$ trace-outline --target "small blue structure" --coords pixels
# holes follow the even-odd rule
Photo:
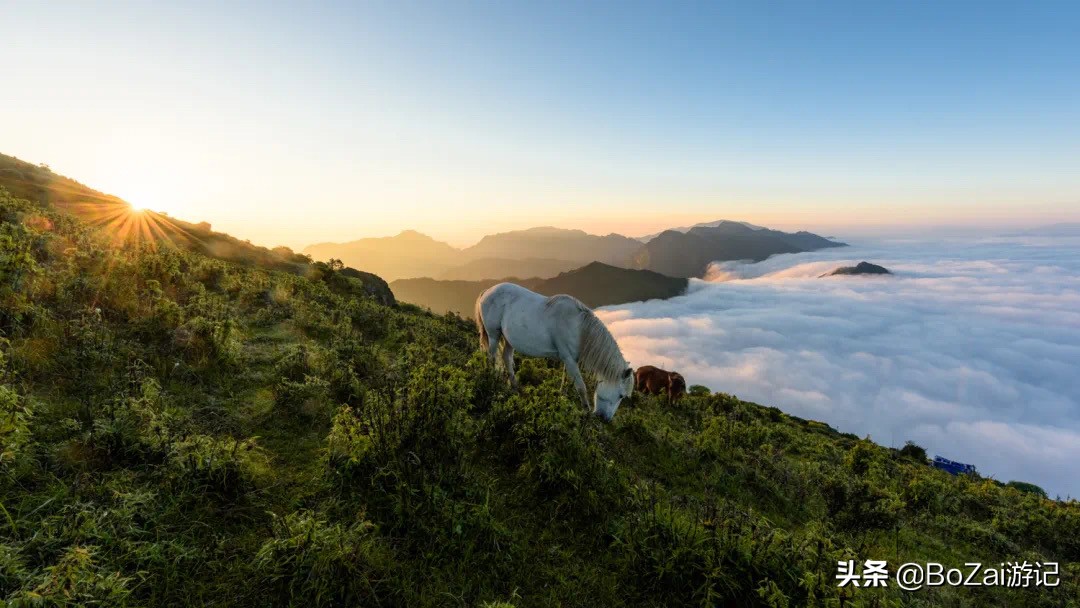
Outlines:
[[[972,474],[976,473],[976,469],[974,465],[957,462],[936,455],[932,463],[934,467],[945,471],[953,475],[964,474]]]

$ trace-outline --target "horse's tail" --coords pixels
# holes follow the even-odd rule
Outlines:
[[[489,336],[482,315],[482,303],[484,296],[487,292],[483,291],[478,297],[475,303],[474,312],[475,319],[479,332],[479,340],[481,349],[486,352],[489,347]]]

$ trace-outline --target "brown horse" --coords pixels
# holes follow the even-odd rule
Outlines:
[[[670,404],[686,393],[686,384],[684,378],[678,372],[671,372],[649,365],[638,368],[635,372],[635,389],[648,394],[657,395],[666,392]]]

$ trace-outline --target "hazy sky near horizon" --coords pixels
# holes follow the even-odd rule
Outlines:
[[[0,152],[38,163],[129,201],[262,243],[300,247],[315,242],[387,235],[409,227],[460,245],[497,230],[549,225],[640,235],[675,225],[726,218],[841,235],[948,225],[993,230],[1080,219],[1080,7],[1074,3],[928,2],[751,3],[495,2],[232,3],[4,2],[0,28],[7,52],[0,95]]]

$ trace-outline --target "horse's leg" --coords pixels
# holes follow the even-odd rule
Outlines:
[[[579,368],[575,360],[570,357],[561,357],[567,373],[574,382],[582,403],[587,410],[591,410],[592,406],[587,394],[587,389]]]
[[[502,354],[504,366],[509,376],[510,384],[513,389],[517,389],[518,385],[514,368],[514,358],[513,360],[514,351],[513,347],[508,342],[504,341],[503,354]]]
[[[489,360],[493,366],[496,365],[499,342],[501,334],[497,332],[493,332],[488,334],[488,340],[487,351]]]

